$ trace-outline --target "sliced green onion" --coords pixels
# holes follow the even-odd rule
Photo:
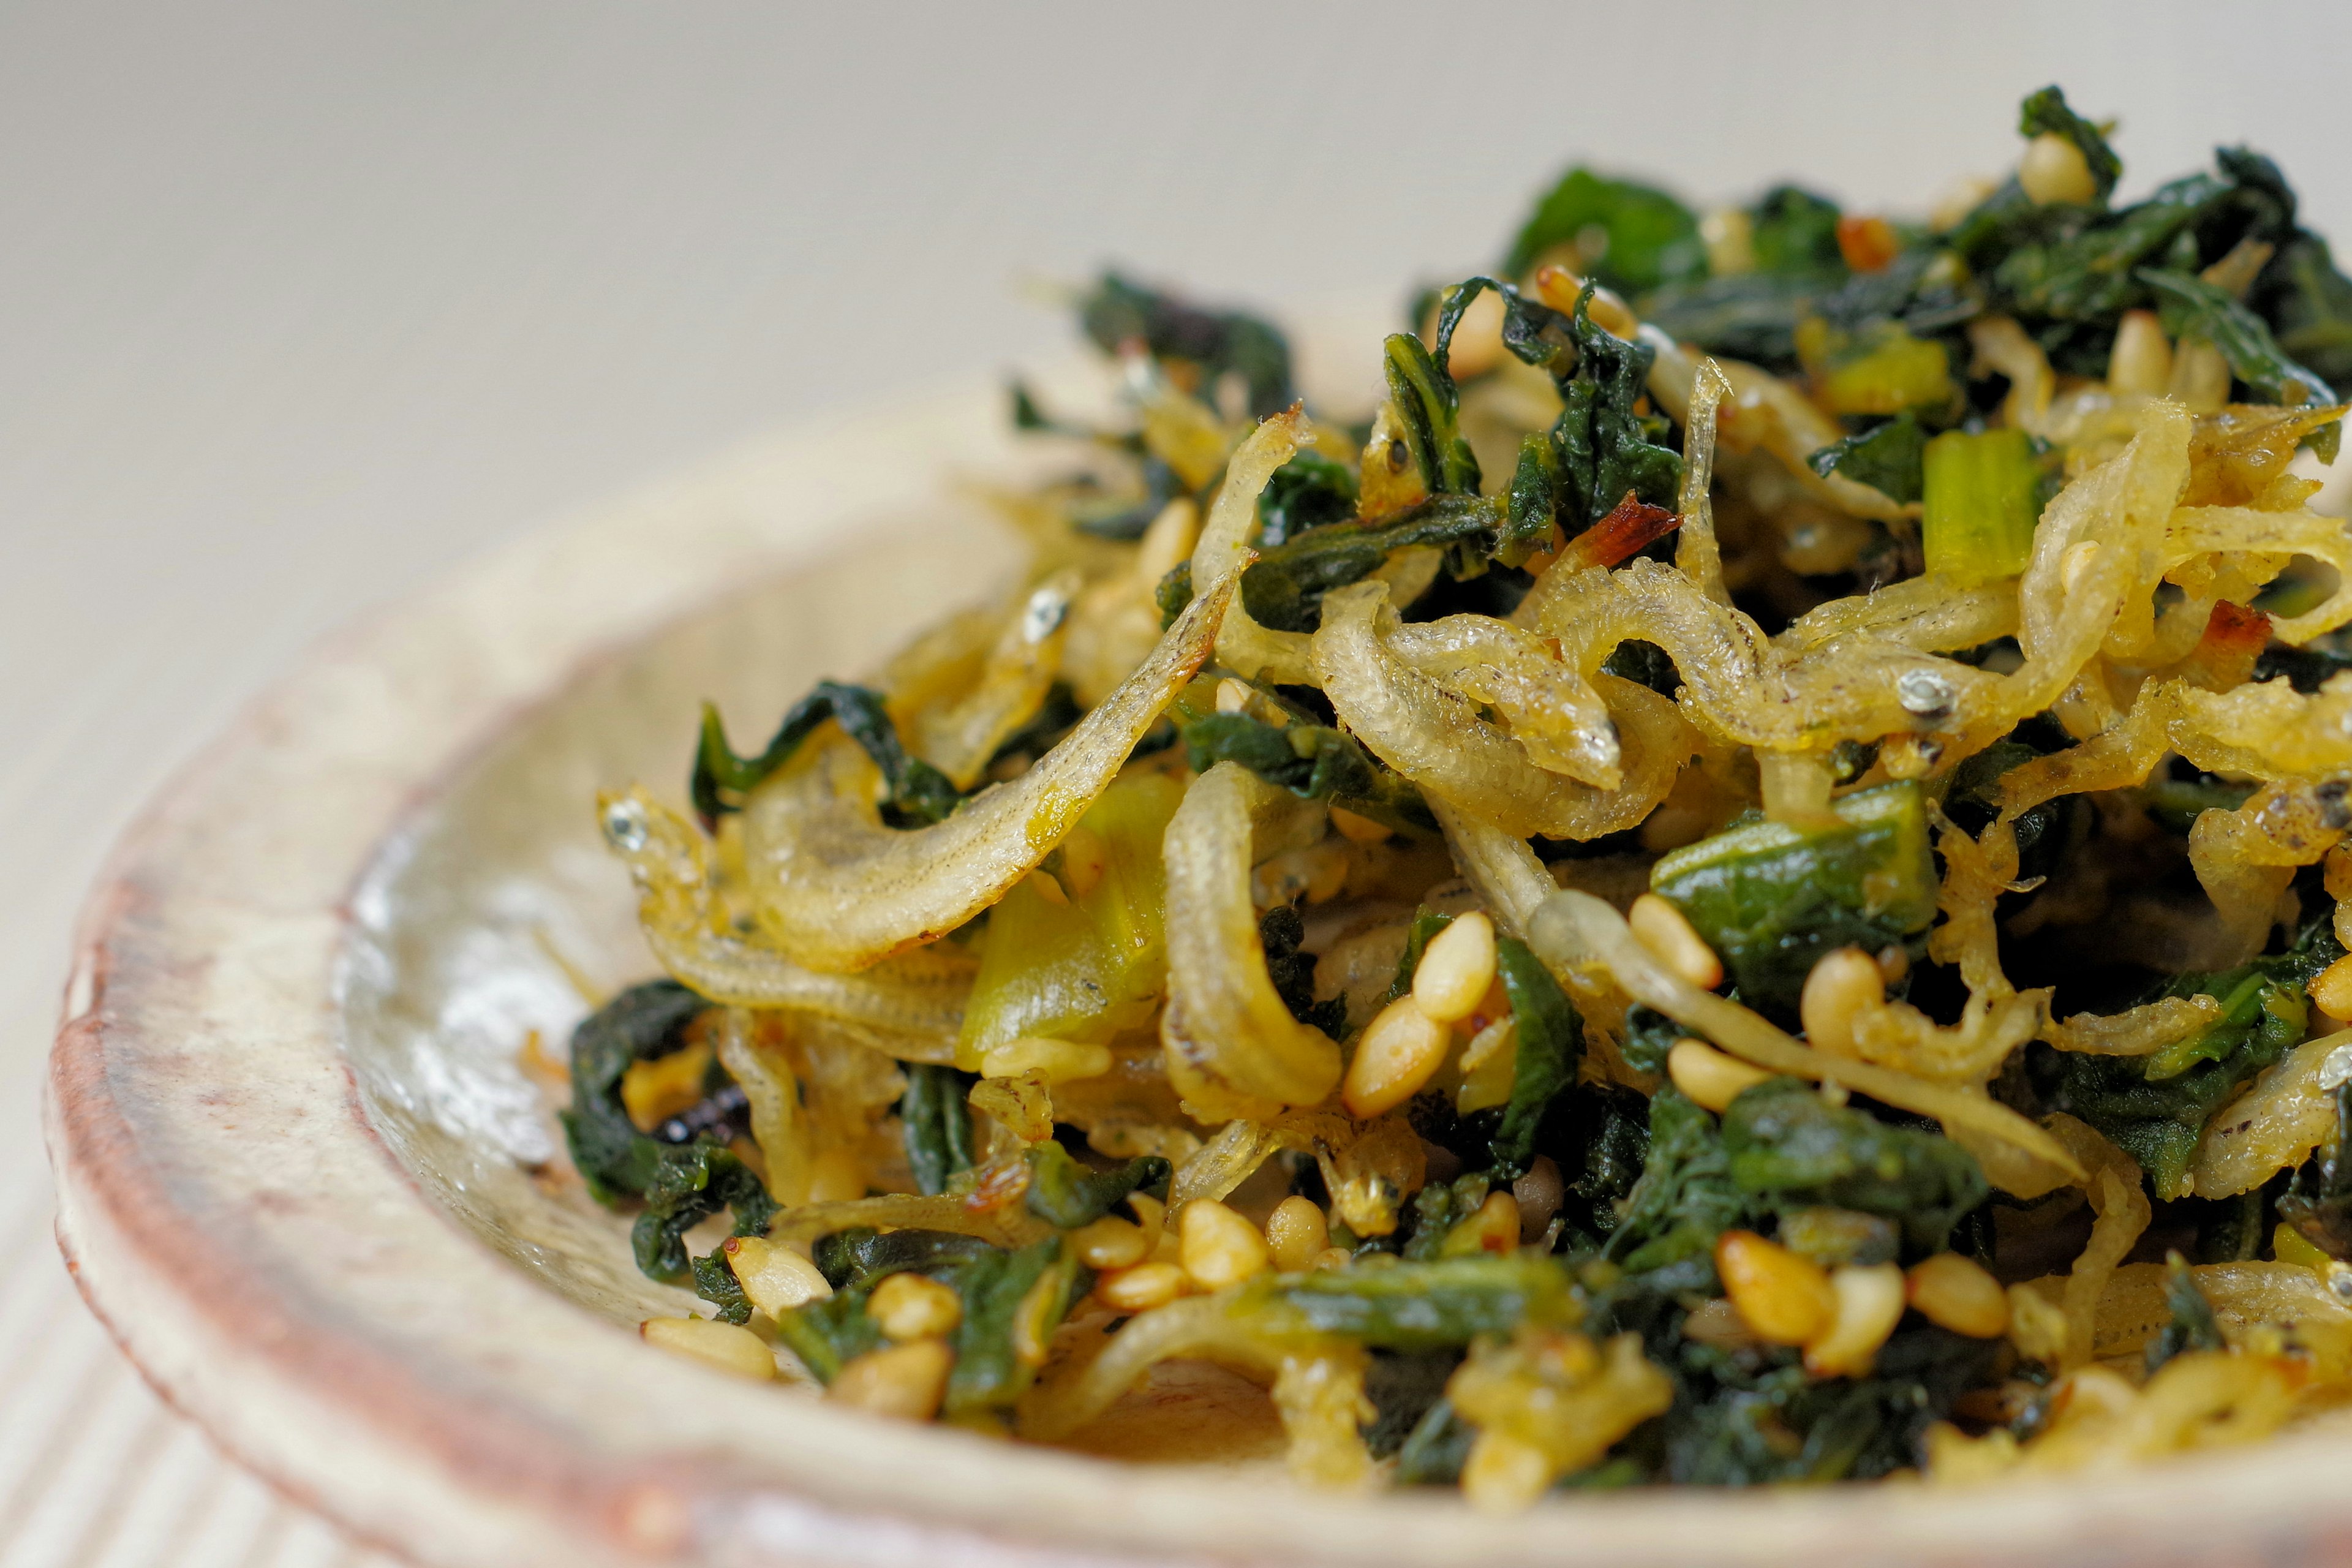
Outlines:
[[[2021,574],[2030,560],[2038,509],[2035,503],[2040,465],[2030,437],[2022,430],[2002,429],[1976,434],[1951,432],[1929,440],[1924,452],[1922,533],[1927,570],[1962,585]]]

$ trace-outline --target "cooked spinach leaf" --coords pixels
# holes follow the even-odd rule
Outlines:
[[[2121,162],[2107,142],[2100,128],[2071,110],[2061,89],[2053,84],[2028,96],[2021,106],[2020,134],[2030,137],[2051,133],[2064,137],[2081,153],[2095,184],[2098,200],[2105,203],[2123,172]]]
[[[1721,1136],[1731,1182],[1743,1192],[1778,1209],[1820,1205],[1885,1217],[1898,1224],[1913,1254],[1942,1250],[1954,1224],[1986,1198],[1989,1189],[1975,1157],[1943,1135],[1887,1124],[1856,1107],[1832,1107],[1809,1083],[1777,1077],[1739,1094],[1723,1114]]]
[[[1201,773],[1223,761],[1237,762],[1267,781],[1307,799],[1327,798],[1391,827],[1417,832],[1433,831],[1434,822],[1417,789],[1372,758],[1360,743],[1339,730],[1303,720],[1280,728],[1244,713],[1208,714],[1180,727],[1191,767]]]
[[[2286,1192],[2278,1198],[2278,1213],[2306,1240],[2336,1259],[2352,1259],[2352,1081],[2336,1089],[2336,1135],[2334,1147],[2314,1156],[2294,1173]]]
[[[1030,1213],[1062,1230],[1076,1229],[1102,1217],[1132,1193],[1153,1191],[1164,1199],[1172,1167],[1167,1159],[1154,1155],[1139,1156],[1108,1172],[1091,1172],[1082,1166],[1057,1142],[1049,1141],[1028,1149],[1024,1156],[1031,1173],[1024,1202]]]
[[[2221,1002],[2223,1017],[2200,1033],[2147,1058],[2121,1058],[2067,1053],[2038,1054],[2053,1106],[2081,1117],[2138,1161],[2160,1197],[2181,1194],[2189,1159],[2210,1117],[2262,1069],[2273,1064],[2303,1037],[2307,1016],[2305,984],[2342,954],[2323,911],[2287,950],[2221,973],[2182,974],[2158,990],[2158,996],[2210,995]]]
[[[1874,488],[1899,504],[1920,500],[1923,491],[1923,458],[1927,438],[1915,415],[1906,409],[1894,418],[1842,439],[1813,453],[1809,460],[1815,471],[1825,477],[1834,473]]]
[[[1517,1047],[1512,1091],[1489,1144],[1490,1173],[1498,1181],[1512,1181],[1525,1173],[1532,1156],[1538,1129],[1556,1095],[1574,1081],[1582,1049],[1581,1019],[1547,967],[1518,940],[1504,936],[1496,941],[1497,971],[1516,1019]]]
[[[2147,1342],[2144,1354],[2145,1371],[2150,1376],[2176,1356],[2189,1351],[2220,1351],[2227,1346],[2212,1308],[2197,1283],[2190,1268],[2177,1249],[2167,1253],[2165,1297],[2169,1318],[2162,1329]]]
[[[1243,312],[1202,309],[1167,292],[1134,283],[1114,272],[1106,272],[1079,305],[1080,323],[1087,337],[1105,353],[1117,353],[1125,343],[1139,342],[1155,358],[1194,368],[1203,392],[1229,373],[1242,379],[1248,411],[1259,419],[1280,411],[1295,399],[1290,353],[1284,335],[1265,321]]]
[[[1507,276],[1521,277],[1549,250],[1573,245],[1578,271],[1623,293],[1642,293],[1664,284],[1704,277],[1707,264],[1695,214],[1667,193],[1635,182],[1607,178],[1581,166],[1569,170],[1541,198],[1515,237],[1498,269]]]
[[[790,761],[811,733],[830,719],[863,748],[884,775],[890,808],[917,822],[942,821],[963,798],[946,777],[929,763],[908,755],[885,708],[882,695],[869,688],[828,680],[820,683],[788,712],[765,749],[748,759],[732,751],[716,706],[706,702],[690,785],[691,799],[706,828],[714,827],[719,816],[741,809],[742,797]]]
[[[903,1069],[908,1083],[899,1105],[904,1147],[919,1191],[928,1196],[946,1193],[952,1176],[975,1165],[967,1099],[975,1078],[943,1065],[907,1064]]]

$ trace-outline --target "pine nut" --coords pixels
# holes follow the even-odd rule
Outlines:
[[[1130,1313],[1142,1311],[1171,1302],[1183,1293],[1186,1281],[1184,1270],[1173,1262],[1150,1261],[1100,1277],[1095,1290],[1099,1299],[1115,1310]]]
[[[736,1237],[722,1243],[722,1249],[740,1286],[753,1306],[773,1317],[810,1301],[831,1297],[834,1289],[812,1261],[782,1245],[754,1237]]]
[[[1752,1232],[1734,1229],[1722,1234],[1716,1246],[1716,1261],[1727,1295],[1752,1332],[1760,1340],[1778,1344],[1802,1345],[1821,1336],[1834,1321],[1838,1300],[1826,1273],[1812,1262]]]
[[[1328,1226],[1322,1210],[1308,1199],[1294,1194],[1276,1205],[1267,1220],[1265,1230],[1268,1247],[1276,1268],[1285,1273],[1304,1272],[1312,1268],[1315,1258],[1328,1247]]]
[[[2155,312],[2144,309],[2124,311],[2111,352],[2107,378],[2109,391],[2116,395],[2163,395],[2172,373],[2172,347]]]
[[[1215,710],[1223,716],[1245,712],[1255,693],[1248,684],[1237,679],[1227,678],[1218,684],[1215,693]]]
[[[1184,1273],[1203,1289],[1213,1291],[1247,1279],[1270,1268],[1272,1260],[1265,1237],[1250,1222],[1223,1204],[1213,1199],[1198,1199],[1185,1205],[1180,1220],[1181,1258]]]
[[[2330,1018],[2339,1020],[2352,1020],[2352,954],[2333,963],[2309,983],[2308,994],[2313,1004]]]
[[[754,1380],[772,1380],[775,1375],[775,1361],[768,1346],[748,1329],[710,1320],[687,1317],[648,1319],[640,1324],[641,1337],[651,1344],[733,1374]]]
[[[1355,1120],[1367,1121],[1404,1102],[1425,1085],[1443,1062],[1452,1037],[1446,1026],[1429,1018],[1409,994],[1388,1005],[1365,1031],[1347,1068],[1342,1091],[1343,1103]]]
[[[942,1339],[924,1339],[872,1351],[845,1364],[826,1392],[829,1398],[870,1413],[919,1421],[929,1420],[939,1409],[953,1363],[953,1352]]]
[[[1520,1217],[1520,1240],[1528,1245],[1537,1241],[1559,1210],[1564,1196],[1563,1178],[1556,1163],[1549,1156],[1538,1156],[1527,1172],[1514,1182],[1511,1189]]]
[[[1100,836],[1082,826],[1074,827],[1060,845],[1061,868],[1060,879],[1066,894],[1073,900],[1085,900],[1100,883],[1108,868],[1109,851]]]
[[[1440,1257],[1469,1257],[1483,1253],[1507,1254],[1517,1245],[1523,1221],[1517,1203],[1508,1190],[1490,1193],[1477,1210],[1453,1227],[1441,1246]]]
[[[1105,1215],[1070,1233],[1070,1240],[1080,1263],[1098,1271],[1125,1268],[1144,1261],[1154,1240],[1141,1226],[1113,1215]]]
[[[1261,910],[1296,901],[1303,895],[1309,905],[1326,903],[1344,890],[1353,862],[1343,841],[1326,839],[1312,846],[1283,851],[1256,865],[1252,871],[1252,899]]]
[[[2216,346],[2203,338],[2185,338],[2176,345],[2168,394],[2183,404],[2191,413],[2217,413],[2227,402],[2232,376],[2226,359]]]
[[[1457,917],[1430,941],[1415,970],[1412,986],[1412,1000],[1425,1016],[1440,1024],[1451,1024],[1474,1013],[1496,978],[1497,965],[1496,934],[1491,919],[1482,911],[1472,911]]]
[[[1830,1283],[1836,1303],[1827,1331],[1807,1343],[1804,1359],[1807,1372],[1815,1377],[1863,1377],[1870,1372],[1876,1354],[1900,1321],[1906,1306],[1906,1280],[1902,1270],[1893,1262],[1870,1266],[1842,1266],[1831,1273]]]
[[[887,1338],[901,1342],[948,1335],[961,1321],[962,1310],[960,1297],[951,1287],[915,1272],[892,1273],[878,1284],[868,1298],[867,1311]]]
[[[1385,842],[1393,836],[1391,830],[1384,825],[1335,805],[1329,811],[1329,818],[1332,827],[1344,838],[1360,845],[1373,845]]]
[[[1166,1207],[1162,1201],[1148,1194],[1138,1192],[1129,1194],[1126,1201],[1130,1211],[1149,1239],[1155,1243],[1165,1228]]]
[[[1667,1065],[1669,1078],[1683,1093],[1704,1108],[1720,1114],[1740,1092],[1768,1079],[1771,1075],[1693,1037],[1678,1040],[1669,1051]]]
[[[1041,1037],[1022,1037],[992,1047],[982,1054],[981,1068],[983,1078],[1014,1078],[1034,1069],[1048,1085],[1099,1077],[1109,1072],[1114,1061],[1106,1045]]]
[[[1723,979],[1722,963],[1677,907],[1655,893],[1644,893],[1635,900],[1627,917],[1632,932],[1643,947],[1681,978],[1702,990],[1713,990]]]
[[[1973,1338],[1996,1338],[2007,1331],[2011,1315],[2009,1298],[1996,1279],[1974,1260],[1957,1252],[1937,1254],[1914,1266],[1906,1277],[1908,1303],[1930,1321],[1951,1331]]]
[[[1854,1032],[1862,1017],[1884,1005],[1884,979],[1874,960],[1857,947],[1845,947],[1828,953],[1816,962],[1806,979],[1801,996],[1800,1012],[1810,1046],[1826,1054],[1851,1058],[1859,1054]]]
[[[1311,1267],[1317,1270],[1342,1269],[1349,1267],[1354,1261],[1353,1254],[1342,1247],[1332,1247],[1326,1248],[1316,1256]]]
[[[2018,170],[2018,180],[2027,196],[2038,205],[2085,205],[2096,198],[2097,185],[2082,152],[2070,138],[2056,132],[2045,132],[2031,140]]]

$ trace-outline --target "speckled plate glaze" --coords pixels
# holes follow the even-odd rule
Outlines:
[[[680,786],[698,699],[715,697],[750,734],[820,675],[856,674],[924,620],[1010,574],[1014,548],[943,481],[1012,466],[997,392],[977,390],[787,437],[487,559],[437,593],[325,645],[163,793],[125,840],[90,900],[55,1055],[47,1111],[63,1247],[89,1301],[158,1388],[260,1473],[362,1535],[430,1564],[1192,1563],[1458,1565],[2290,1563],[2352,1559],[2352,1442],[2319,1434],[2168,1468],[1956,1494],[1904,1485],[1757,1494],[1656,1493],[1555,1500],[1521,1518],[1482,1518],[1444,1494],[1335,1497],[1295,1490],[1260,1461],[1267,1424],[1213,1384],[1166,1391],[1194,1449],[1188,1463],[1137,1465],[894,1424],[831,1407],[802,1389],[742,1384],[643,1344],[633,1324],[688,1302],[630,1268],[624,1226],[566,1179],[548,1112],[515,1061],[529,1029],[560,1039],[583,1010],[562,964],[609,986],[649,973],[625,877],[597,844],[590,796],[600,784]]]

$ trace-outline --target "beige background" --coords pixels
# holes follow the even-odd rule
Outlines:
[[[2352,117],[2341,28],[2330,5],[952,5],[526,3],[72,4],[0,5],[0,1563],[14,1567],[327,1563],[362,1553],[237,1474],[151,1399],[79,1309],[50,1246],[34,1105],[73,911],[111,836],[229,712],[324,630],[453,567],[472,550],[780,424],[1055,353],[1068,330],[1033,296],[1107,259],[1271,306],[1334,292],[1384,291],[1490,259],[1528,195],[1569,159],[1588,155],[1718,198],[1795,172],[1853,203],[1921,205],[1948,176],[2012,159],[2016,98],[2056,79],[2085,112],[2120,115],[2129,189],[2196,164],[2216,140],[2247,141],[2282,160],[2316,226],[2352,237]]]

